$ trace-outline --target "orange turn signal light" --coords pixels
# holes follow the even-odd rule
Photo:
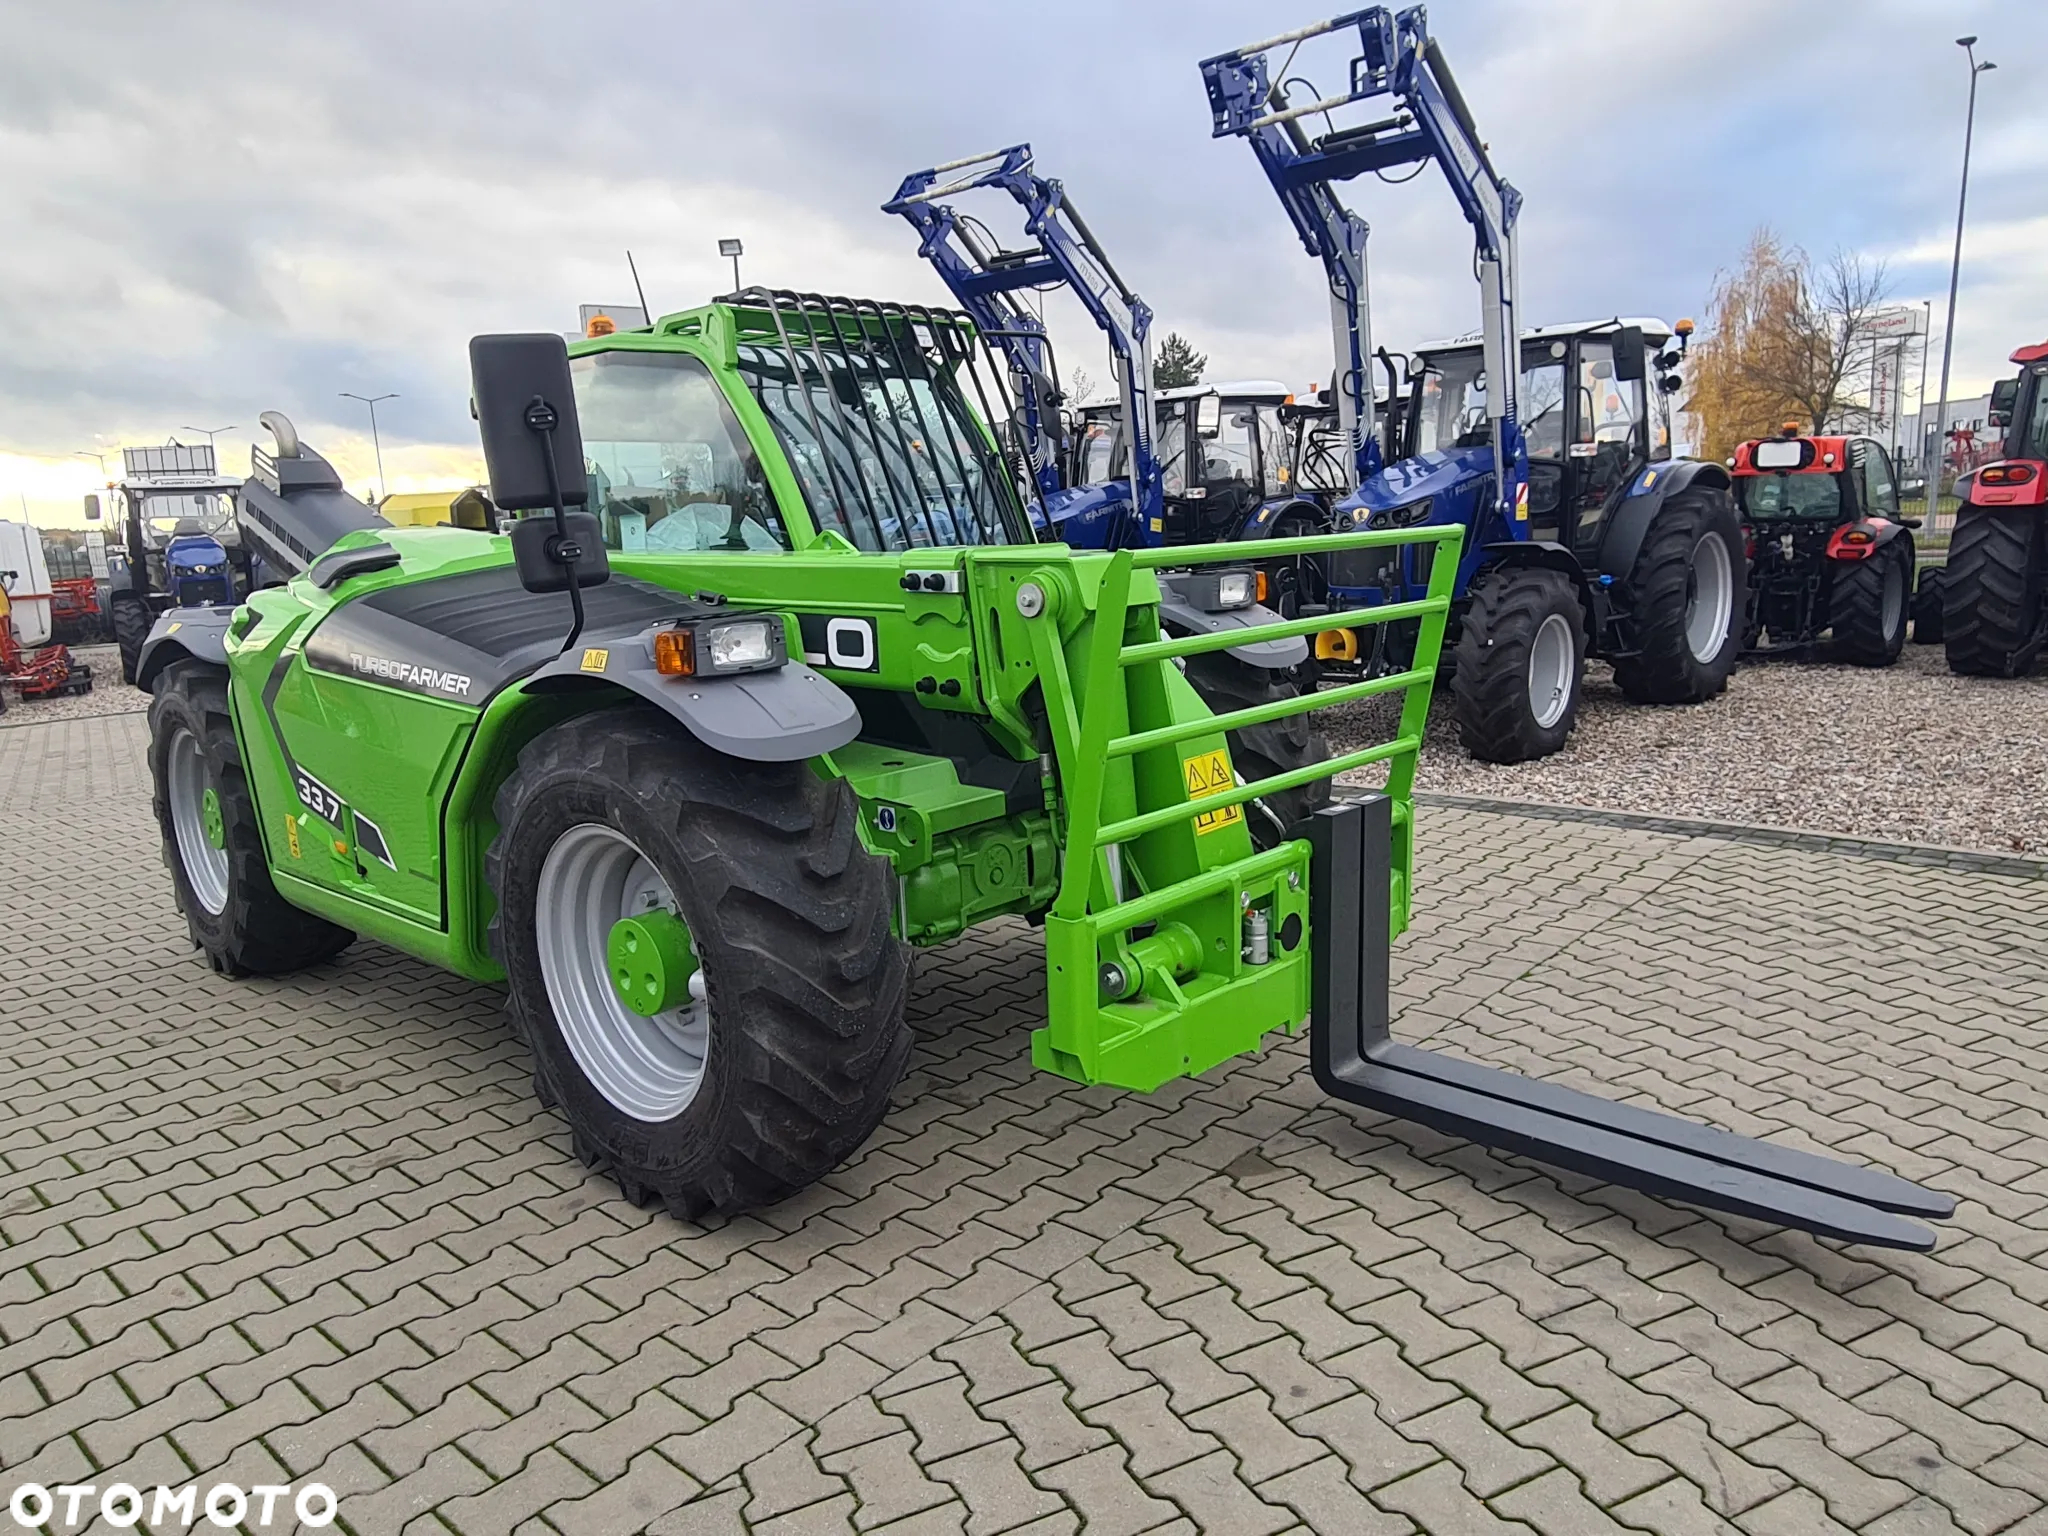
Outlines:
[[[1255,584],[1255,600],[1260,604],[1265,604],[1269,598],[1269,577],[1267,572],[1259,569],[1256,573]]]
[[[1988,466],[1978,472],[1977,478],[1979,483],[1987,485],[2015,485],[2029,483],[2035,476],[2034,466],[2024,463],[2008,463]]]
[[[693,676],[696,669],[694,631],[687,629],[671,629],[658,632],[654,637],[654,655],[657,672],[664,676]]]

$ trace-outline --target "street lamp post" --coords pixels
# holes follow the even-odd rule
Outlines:
[[[396,392],[369,397],[345,391],[339,392],[341,397],[353,399],[365,404],[368,408],[373,437],[373,448],[377,467],[378,493],[377,501],[381,501],[386,493],[385,477],[381,459],[381,442],[378,430],[375,407],[378,403],[400,397]]]
[[[1929,452],[1927,526],[1930,536],[1935,530],[1935,518],[1939,497],[1939,477],[1946,436],[1946,422],[1955,318],[1967,196],[1968,174],[1974,127],[1974,113],[1978,76],[1997,67],[1992,61],[1977,61],[1974,54],[1975,34],[1956,39],[1957,45],[1964,48],[1971,70],[1956,231],[1953,253],[1935,431]]]
[[[179,429],[192,433],[207,436],[209,451],[211,456],[215,438],[218,434],[233,429],[234,423],[219,428],[209,429],[184,426]]]

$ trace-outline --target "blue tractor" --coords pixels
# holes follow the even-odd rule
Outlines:
[[[1233,453],[1240,425],[1215,390],[1156,391],[1148,346],[1152,312],[1118,273],[1059,181],[1038,175],[1029,143],[922,169],[906,177],[883,211],[901,215],[918,233],[920,250],[1008,367],[1007,419],[997,423],[1041,534],[1078,548],[1113,549],[1317,531],[1326,520],[1322,509],[1286,496],[1266,496],[1257,450]],[[1306,641],[1286,638],[1188,657],[1185,676],[1214,710],[1233,712],[1297,697],[1310,652]],[[1117,397],[1112,420],[1086,421],[1064,397],[1045,324],[1024,293],[1065,288],[1073,293],[1105,336]],[[1248,556],[1244,569],[1159,570],[1161,624],[1173,635],[1215,633],[1280,619],[1260,602],[1264,577]],[[1232,763],[1247,782],[1298,769],[1328,756],[1327,744],[1305,715],[1292,714],[1230,733]],[[1266,824],[1255,827],[1254,838],[1270,844],[1329,798],[1327,780],[1254,802]],[[953,207],[953,198],[990,190],[1006,193],[1023,213],[1023,245],[1006,249],[985,222]],[[1212,490],[1228,512],[1228,528],[1198,514]],[[1261,431],[1255,403],[1242,403],[1254,443]],[[1090,428],[1105,451],[1091,453]]]
[[[1495,763],[1530,760],[1561,749],[1575,721],[1588,653],[1611,662],[1621,691],[1639,703],[1698,703],[1723,691],[1739,651],[1747,563],[1728,472],[1720,465],[1675,459],[1650,410],[1676,383],[1677,352],[1658,351],[1650,393],[1652,325],[1618,320],[1549,331],[1522,330],[1514,232],[1522,197],[1496,170],[1419,5],[1397,13],[1376,6],[1204,60],[1213,135],[1249,141],[1303,243],[1328,275],[1335,348],[1336,429],[1353,482],[1333,507],[1338,528],[1457,523],[1466,528],[1447,658],[1459,736],[1473,755]],[[1375,421],[1365,224],[1337,195],[1341,183],[1432,161],[1440,165],[1473,232],[1483,325],[1476,337],[1424,353],[1408,379],[1407,419],[1386,436],[1402,453],[1390,455]],[[1343,609],[1413,600],[1428,578],[1415,562],[1350,552],[1325,568],[1328,604]],[[1287,91],[1303,81],[1302,46],[1331,35],[1353,40],[1343,89],[1292,105]],[[1323,660],[1346,668],[1403,668],[1403,656],[1360,652],[1352,630],[1318,637]],[[1383,115],[1349,122],[1364,102]]]
[[[170,608],[234,603],[247,593],[248,575],[233,517],[239,482],[219,476],[210,445],[172,445],[123,449],[123,479],[109,487],[120,528],[110,558],[109,602],[112,626],[120,651],[124,681],[134,682],[141,648],[157,616]],[[86,517],[96,522],[102,514],[99,497],[86,497]]]

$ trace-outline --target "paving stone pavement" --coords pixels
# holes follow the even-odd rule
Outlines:
[[[922,958],[913,1006],[920,1046],[887,1123],[853,1163],[783,1207],[699,1229],[629,1207],[572,1160],[562,1124],[537,1106],[494,994],[367,943],[317,973],[229,983],[185,945],[149,824],[140,720],[120,716],[0,732],[0,1245],[0,1483],[329,1483],[351,1533],[973,1532],[1658,1533],[2048,1533],[2048,919],[2035,881],[1805,850],[1425,807],[1418,921],[1395,954],[1403,1036],[1918,1177],[1963,1199],[1931,1256],[1855,1251],[1560,1175],[1322,1100],[1294,1042],[1147,1097],[1078,1087],[1030,1070],[1026,1034],[1041,1012],[1040,953],[1031,929],[1008,923]]]

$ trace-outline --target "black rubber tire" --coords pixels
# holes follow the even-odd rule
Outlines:
[[[1919,573],[1912,608],[1912,623],[1911,642],[1917,645],[1942,644],[1944,635],[1943,616],[1943,585],[1945,566],[1922,567]]]
[[[1328,742],[1305,713],[1226,733],[1233,769],[1246,784],[1330,758]],[[1218,714],[1300,696],[1303,690],[1290,674],[1254,667],[1218,651],[1187,657],[1186,678],[1213,712]],[[1297,788],[1280,791],[1247,803],[1246,818],[1254,846],[1262,851],[1285,841],[1297,824],[1331,801],[1330,780],[1319,779]]]
[[[1733,500],[1723,487],[1694,485],[1686,487],[1658,509],[1646,533],[1627,583],[1636,654],[1614,662],[1615,681],[1625,696],[1637,703],[1686,704],[1703,702],[1723,692],[1738,659],[1747,605],[1744,540]],[[1724,540],[1733,587],[1728,628],[1719,648],[1706,661],[1694,656],[1686,638],[1686,611],[1692,578],[1692,557],[1699,541],[1710,534]]]
[[[858,839],[856,799],[843,781],[820,778],[807,763],[745,763],[702,746],[669,717],[643,705],[574,717],[533,739],[495,801],[500,833],[487,853],[486,874],[499,903],[489,939],[509,981],[508,1015],[533,1054],[536,1093],[568,1121],[578,1159],[610,1175],[635,1206],[656,1198],[683,1220],[755,1209],[786,1198],[839,1166],[879,1125],[913,1045],[904,1016],[910,952],[889,930],[896,888],[888,862],[867,852]],[[543,860],[562,832],[586,822],[607,825],[629,837],[669,883],[703,968],[713,1024],[705,1075],[692,1101],[665,1123],[636,1120],[612,1104],[578,1066],[548,999],[535,932],[536,889]]]
[[[1560,751],[1573,728],[1583,689],[1583,669],[1587,646],[1585,613],[1574,582],[1562,571],[1533,567],[1496,567],[1481,574],[1471,589],[1459,640],[1451,690],[1454,714],[1462,744],[1478,760],[1502,764],[1526,762]],[[1539,630],[1552,615],[1562,618],[1570,630],[1573,649],[1569,697],[1561,714],[1550,726],[1541,725],[1532,699],[1531,662]]]
[[[133,598],[116,597],[113,602],[112,627],[120,655],[123,681],[131,685],[136,682],[142,649],[154,621],[145,604]]]
[[[2043,514],[2036,512],[1999,512],[1965,509],[1960,515],[1950,544],[1942,591],[1943,633],[1949,670],[1959,675],[2015,678],[2030,669],[2042,644],[2044,553]]]
[[[1912,558],[1906,545],[1897,542],[1869,559],[1837,566],[1830,596],[1830,619],[1835,650],[1846,660],[1858,666],[1882,667],[1894,664],[1903,650],[1907,637]],[[1889,628],[1886,623],[1887,585],[1895,584],[1896,605]]]
[[[288,903],[270,879],[256,806],[248,786],[229,712],[227,675],[218,667],[186,658],[172,663],[157,678],[148,712],[150,731],[149,760],[154,790],[153,804],[177,899],[195,946],[204,951],[214,971],[230,976],[280,974],[320,963],[341,952],[356,935]],[[196,897],[178,849],[167,785],[168,749],[180,728],[193,734],[221,809],[228,860],[228,897],[222,912],[213,915]]]

